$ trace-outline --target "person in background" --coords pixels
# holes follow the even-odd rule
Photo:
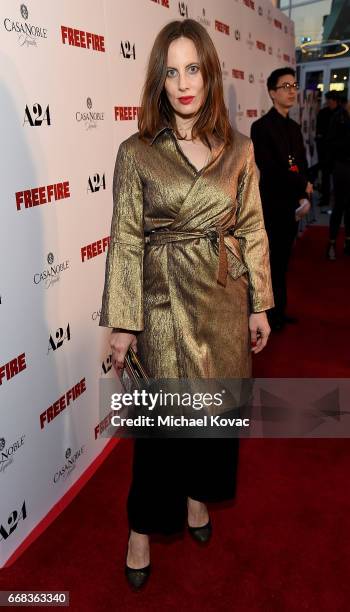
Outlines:
[[[349,113],[350,113],[350,103],[347,97],[347,93],[342,93],[340,96],[340,103],[343,108]]]
[[[345,232],[344,253],[350,257],[350,116],[344,105],[339,104],[332,116],[326,139],[327,162],[332,169],[334,190],[334,204],[330,220],[329,237],[329,241],[327,249],[327,258],[331,260],[336,260],[336,242],[342,220],[344,216]]]
[[[286,314],[287,296],[286,277],[292,246],[297,233],[298,220],[309,212],[310,204],[307,199],[313,191],[313,186],[308,180],[308,169],[305,150],[300,126],[288,116],[288,111],[295,104],[298,86],[294,69],[287,67],[274,70],[267,80],[267,89],[274,105],[266,114],[252,124],[251,135],[254,145],[256,163],[260,171],[260,192],[262,201],[265,225],[269,240],[270,250],[270,261],[275,307],[269,311],[268,316],[271,329],[276,331],[282,329],[286,323],[296,323],[296,319]]]
[[[328,209],[330,205],[330,180],[331,176],[326,147],[326,140],[333,114],[340,104],[340,98],[338,92],[334,91],[329,91],[325,94],[326,106],[320,109],[317,115],[316,124],[316,138],[319,167],[321,171],[321,197],[319,205]]]

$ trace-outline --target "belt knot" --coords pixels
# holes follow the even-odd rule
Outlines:
[[[209,239],[213,246],[218,247],[218,264],[217,283],[226,288],[228,271],[228,261],[226,248],[224,239],[224,235],[233,234],[233,228],[223,228],[219,226],[214,226],[203,231],[199,230],[188,231],[160,230],[153,230],[145,234],[145,243],[151,243],[164,244],[170,242],[174,242],[199,238]]]

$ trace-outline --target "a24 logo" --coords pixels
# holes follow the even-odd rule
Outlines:
[[[50,334],[48,349],[47,354],[48,354],[50,350],[56,351],[56,350],[62,346],[64,341],[69,341],[71,337],[70,330],[70,325],[69,322],[66,329],[61,328],[61,327],[57,329],[54,336]]]
[[[19,512],[15,510],[11,512],[7,520],[7,525],[0,524],[0,540],[6,540],[13,532],[17,528],[19,521],[27,518],[27,514],[25,502],[24,500],[22,506]]]
[[[43,108],[39,103],[35,103],[31,109],[26,104],[23,126],[27,123],[32,127],[36,126],[40,126],[46,122],[47,126],[51,125],[51,119],[50,115],[49,104],[44,111]]]

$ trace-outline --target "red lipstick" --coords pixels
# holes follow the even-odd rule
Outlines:
[[[178,100],[179,100],[181,104],[187,105],[191,103],[194,99],[194,96],[187,96],[185,97],[179,97]]]

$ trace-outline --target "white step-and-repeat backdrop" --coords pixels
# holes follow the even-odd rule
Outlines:
[[[109,419],[100,419],[98,395],[100,377],[113,376],[107,330],[98,326],[112,208],[111,188],[115,157],[119,143],[137,130],[137,116],[147,57],[156,34],[163,25],[172,19],[194,18],[209,30],[221,58],[226,100],[233,124],[248,135],[251,122],[270,107],[265,85],[269,72],[276,67],[294,64],[294,33],[292,23],[267,0],[187,0],[62,0],[58,2],[28,0],[24,3],[2,0],[0,8],[0,67],[1,75],[0,116],[1,128],[0,295],[0,567],[11,563],[69,502],[116,443],[100,436]]]

